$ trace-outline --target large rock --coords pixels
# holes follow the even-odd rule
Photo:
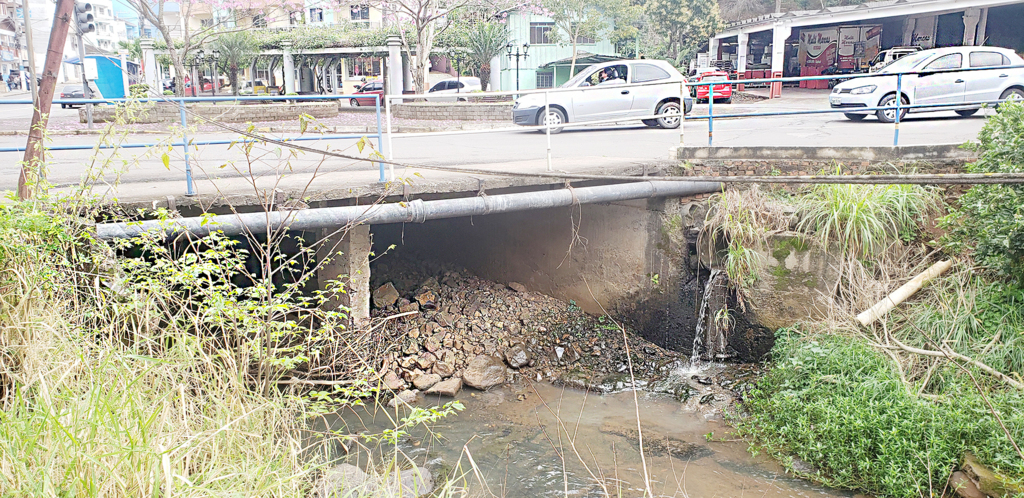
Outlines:
[[[432,474],[428,469],[419,467],[413,467],[409,469],[401,470],[399,474],[399,479],[396,480],[393,474],[389,475],[385,481],[388,491],[382,496],[408,498],[416,498],[430,494],[434,488],[434,480]]]
[[[1010,479],[997,473],[981,463],[972,453],[966,453],[964,459],[962,469],[967,476],[977,483],[977,488],[986,495],[992,497],[1017,496],[1024,493],[1024,487],[1017,485]]]
[[[383,382],[386,388],[395,391],[399,391],[405,389],[406,385],[405,381],[400,378],[396,373],[392,371],[388,371],[383,378]]]
[[[393,305],[400,297],[400,296],[397,290],[391,282],[387,282],[379,287],[373,292],[372,296],[374,304],[377,308],[382,308]]]
[[[766,263],[760,278],[748,292],[749,300],[755,311],[757,323],[771,330],[791,326],[800,321],[811,320],[822,317],[822,312],[828,308],[828,297],[839,279],[839,262],[821,246],[813,243],[804,235],[794,232],[782,232],[770,236],[768,253],[763,253]]]
[[[417,396],[417,392],[410,390],[406,390],[398,393],[388,402],[388,406],[393,408],[402,405],[407,405],[411,403],[416,400]]]
[[[528,365],[530,360],[528,353],[522,344],[516,344],[509,348],[505,353],[505,359],[509,366],[513,368],[518,369]]]
[[[413,383],[416,388],[422,390],[426,390],[432,387],[436,384],[441,381],[441,376],[437,374],[423,374],[414,378]]]
[[[506,368],[502,360],[496,357],[488,355],[478,355],[472,359],[467,366],[463,375],[463,380],[466,385],[482,390],[486,390],[492,387],[503,384],[506,378]]]
[[[327,471],[314,488],[314,496],[321,498],[347,498],[365,496],[382,496],[408,498],[416,498],[430,494],[434,488],[434,480],[432,474],[428,469],[417,467],[401,470],[397,476],[391,473],[377,477],[371,476],[362,471],[359,467],[349,464],[341,464]]]
[[[350,464],[341,464],[330,469],[326,472],[314,488],[314,496],[321,498],[338,498],[352,496],[371,496],[379,492],[379,483],[358,467]]]
[[[425,392],[428,394],[437,394],[450,397],[454,397],[462,388],[462,378],[454,377],[436,384]]]
[[[949,488],[952,489],[955,494],[961,498],[986,498],[986,495],[980,491],[975,483],[962,471],[956,471],[951,474],[948,483]]]

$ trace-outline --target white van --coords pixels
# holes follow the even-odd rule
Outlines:
[[[921,46],[904,46],[900,47],[895,47],[880,51],[869,63],[869,72],[876,72],[891,63],[906,55],[922,50]]]

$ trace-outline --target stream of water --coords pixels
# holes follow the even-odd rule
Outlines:
[[[469,473],[461,483],[468,483],[470,495],[532,498],[564,496],[644,496],[644,474],[636,438],[636,410],[631,390],[607,395],[596,395],[543,383],[521,383],[483,392],[464,389],[458,396],[467,409],[434,426],[431,433],[419,428],[401,442],[400,449],[416,463],[438,473],[448,469]],[[829,490],[786,475],[781,467],[763,457],[751,457],[743,441],[728,440],[728,425],[666,395],[638,392],[647,466],[654,496],[703,497],[839,497],[851,494]],[[376,432],[393,427],[384,409],[362,408],[341,413],[326,421],[333,429]],[[434,397],[416,402],[421,406],[432,406],[451,399]],[[710,443],[704,435],[714,433]],[[606,490],[596,483],[603,479]]]

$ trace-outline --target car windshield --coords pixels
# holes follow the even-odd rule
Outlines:
[[[933,54],[929,53],[919,52],[918,53],[910,54],[904,56],[886,66],[880,73],[884,73],[889,74],[903,72],[908,72],[916,68]]]
[[[82,92],[82,87],[80,86],[65,86],[62,91],[64,93]]]
[[[712,82],[723,81],[727,81],[728,77],[725,75],[706,75],[701,78],[702,81]]]

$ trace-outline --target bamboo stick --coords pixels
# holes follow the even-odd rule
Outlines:
[[[859,314],[856,318],[861,325],[867,326],[882,317],[892,309],[913,295],[922,288],[924,284],[946,272],[952,265],[952,260],[944,260],[936,263],[887,296],[867,310]]]

